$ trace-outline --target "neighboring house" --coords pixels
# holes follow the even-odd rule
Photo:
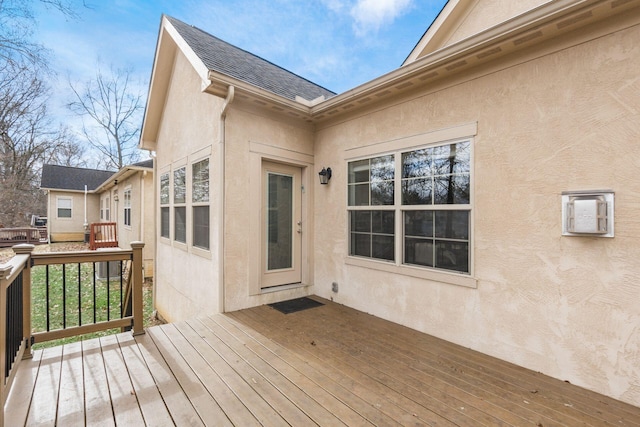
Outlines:
[[[129,248],[132,241],[141,241],[145,243],[143,251],[143,267],[145,277],[153,277],[154,255],[155,250],[154,205],[153,160],[149,159],[122,168],[98,186],[95,192],[99,199],[99,222],[115,222],[117,226],[118,246],[124,248]]]
[[[157,231],[156,266],[156,307],[169,321],[217,311],[228,311],[314,294],[640,406],[640,244],[640,227],[637,219],[640,117],[640,1],[602,0],[451,0],[445,7],[400,68],[338,96],[278,67],[173,18],[162,18],[140,147],[156,152]],[[328,185],[320,185],[318,173],[329,166],[333,173]]]
[[[47,191],[48,198],[47,202],[48,232],[50,242],[84,241],[85,225],[99,221],[99,206],[100,200],[95,191],[104,181],[109,179],[115,172],[109,171],[53,165],[43,165],[40,189]]]
[[[154,222],[153,159],[123,167],[117,172],[49,165],[43,166],[41,188],[48,191],[48,229],[51,242],[83,241],[85,232],[85,195],[84,186],[87,185],[86,204],[87,224],[102,222],[116,222],[118,246],[127,249],[132,241],[142,241],[146,244],[143,252],[145,277],[153,277],[153,258],[155,251],[154,243],[155,239]]]

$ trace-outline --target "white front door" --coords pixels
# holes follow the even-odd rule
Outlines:
[[[302,279],[301,269],[302,247],[302,234],[304,230],[304,225],[302,221],[302,194],[301,169],[297,167],[273,163],[264,162],[262,168],[262,212],[261,237],[262,245],[261,288],[300,283]]]

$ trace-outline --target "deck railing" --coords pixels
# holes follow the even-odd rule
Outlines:
[[[104,248],[118,247],[117,232],[117,224],[114,222],[104,222],[100,223],[92,223],[90,226],[90,249],[93,250]]]
[[[0,228],[0,247],[11,247],[15,245],[24,243],[31,244],[40,244],[47,243],[46,228],[43,236],[41,229],[35,228]]]
[[[0,265],[0,345],[4,347],[0,351],[0,402],[3,407],[20,360],[31,357],[31,346],[36,343],[117,328],[130,328],[135,335],[144,333],[143,324],[142,293],[143,276],[142,271],[142,242],[132,242],[130,250],[112,249],[97,251],[32,253],[34,246],[27,244],[14,246],[15,255],[6,265]],[[44,311],[46,327],[40,331],[33,331],[32,317],[36,313],[32,306],[32,294],[37,286],[39,294],[35,303],[44,304]],[[54,319],[51,314],[53,306],[61,307],[61,318]],[[97,303],[99,292],[106,294],[106,305]],[[54,292],[58,295],[58,300],[52,301]],[[0,425],[2,425],[2,414],[0,410]]]

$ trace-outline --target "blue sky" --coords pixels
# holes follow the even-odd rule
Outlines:
[[[58,76],[51,81],[54,88],[53,110],[62,113],[61,105],[71,100],[67,81],[82,82],[94,77],[97,64],[105,70],[111,65],[117,68],[132,68],[140,89],[146,93],[152,66],[161,14],[165,13],[204,30],[215,36],[277,64],[333,91],[340,93],[371,80],[399,67],[443,7],[447,0],[182,0],[119,0],[109,1],[85,0],[89,8],[77,7],[78,19],[70,19],[55,11],[38,6],[36,39],[51,50],[52,67]]]

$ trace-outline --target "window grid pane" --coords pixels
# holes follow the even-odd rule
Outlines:
[[[209,213],[209,206],[197,206],[193,208],[193,246],[208,250],[210,246]]]
[[[350,211],[350,247],[349,254],[353,256],[359,256],[391,261],[395,261],[395,211]]]
[[[192,170],[193,174],[192,181],[192,198],[194,203],[203,202],[209,202],[209,159],[205,159],[192,165]]]
[[[165,205],[165,204],[169,204],[170,184],[169,177],[169,173],[165,173],[161,175],[160,182],[160,204]]]
[[[183,167],[174,171],[174,203],[181,204],[186,202],[186,169],[187,168]]]
[[[186,207],[174,207],[174,240],[182,243],[186,243]]]
[[[170,236],[170,212],[169,207],[162,207],[161,210],[161,220],[160,218],[161,226],[161,237],[169,238]]]
[[[397,263],[465,273],[470,273],[471,163],[471,141],[463,141],[424,148],[396,154],[400,156],[397,164],[401,176],[399,186],[400,195],[394,194],[395,163],[393,154],[348,163],[349,248],[349,255],[394,261],[396,245],[401,245],[403,255]],[[401,221],[396,225],[396,214],[401,215]],[[354,207],[370,206],[369,211]],[[401,206],[414,206],[409,210],[403,210]]]

